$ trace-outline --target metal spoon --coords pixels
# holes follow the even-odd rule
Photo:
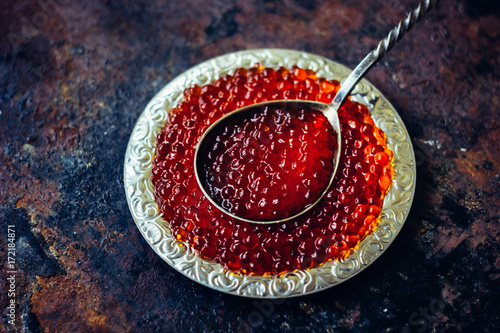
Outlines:
[[[235,218],[249,222],[267,224],[282,222],[298,217],[313,208],[323,197],[327,192],[334,179],[339,162],[341,147],[341,136],[338,112],[354,87],[364,76],[404,35],[419,20],[433,7],[437,0],[424,0],[395,27],[389,33],[357,66],[343,82],[331,104],[317,102],[297,100],[289,100],[271,101],[255,104],[235,110],[222,117],[211,125],[206,131],[200,140],[197,146],[194,159],[194,168],[197,181],[204,194],[212,204],[225,213]],[[209,187],[204,168],[204,160],[200,156],[200,152],[207,151],[209,144],[214,141],[214,137],[225,125],[239,122],[265,107],[278,108],[297,111],[302,109],[315,110],[322,112],[329,122],[336,133],[338,146],[333,159],[333,168],[326,186],[315,201],[307,206],[297,213],[278,220],[253,220],[238,216],[224,208],[210,195]]]

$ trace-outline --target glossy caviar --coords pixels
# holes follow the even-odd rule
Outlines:
[[[202,152],[200,156],[205,163],[205,170],[210,189],[209,193],[218,204],[237,216],[254,220],[277,220],[293,216],[316,200],[327,185],[333,168],[333,158],[337,144],[334,132],[326,117],[318,110],[287,110],[282,107],[266,106],[255,111],[242,121],[222,126],[209,146],[209,150]]]
[[[348,100],[339,112],[342,141],[341,160],[334,180],[326,195],[320,203],[300,218],[278,224],[264,225],[252,224],[229,217],[211,204],[199,188],[194,175],[194,155],[197,142],[209,126],[224,114],[240,107],[267,100],[288,99],[315,100],[330,103],[339,87],[338,82],[317,77],[313,71],[295,67],[274,69],[256,66],[249,69],[238,69],[231,75],[224,76],[203,87],[195,86],[185,89],[183,100],[169,112],[169,120],[157,138],[155,155],[151,174],[156,201],[164,218],[169,221],[172,235],[192,247],[203,257],[217,262],[236,272],[259,275],[275,275],[285,272],[319,266],[327,261],[346,257],[356,248],[361,240],[378,225],[384,195],[391,185],[393,176],[392,153],[387,147],[384,133],[376,127],[366,107]]]

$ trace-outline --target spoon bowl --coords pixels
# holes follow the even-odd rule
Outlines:
[[[194,160],[194,168],[197,181],[204,194],[212,204],[225,213],[235,218],[249,222],[265,224],[283,222],[298,217],[313,208],[323,197],[332,183],[340,160],[341,142],[341,137],[340,124],[337,111],[332,105],[313,101],[291,100],[277,100],[253,104],[236,110],[220,118],[209,127],[201,138],[196,149]],[[241,123],[265,107],[293,112],[297,112],[301,110],[313,111],[319,111],[325,116],[333,129],[337,144],[334,151],[332,162],[333,166],[328,179],[326,185],[318,196],[313,202],[306,205],[297,213],[277,219],[269,220],[256,220],[239,216],[224,207],[216,200],[211,196],[210,184],[205,171],[206,166],[203,152],[209,151],[215,142],[218,133],[217,129],[236,123]]]

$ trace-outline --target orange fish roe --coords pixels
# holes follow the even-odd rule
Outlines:
[[[292,216],[315,201],[326,187],[333,169],[333,159],[337,146],[336,137],[328,120],[320,111],[307,109],[291,110],[281,107],[266,106],[252,112],[251,117],[243,119],[241,123],[229,124],[221,127],[207,149],[201,151],[200,157],[204,162],[204,167],[211,197],[221,206],[238,217],[262,221],[283,219]]]
[[[384,197],[393,180],[392,153],[387,147],[385,134],[375,126],[367,108],[363,105],[348,100],[339,111],[342,141],[341,160],[334,180],[326,195],[319,204],[299,218],[282,223],[267,225],[251,224],[228,216],[213,206],[203,194],[196,181],[194,174],[194,156],[196,145],[207,128],[223,115],[240,107],[267,100],[290,99],[314,100],[330,103],[339,87],[339,83],[320,78],[312,71],[296,67],[275,69],[256,66],[249,69],[236,69],[234,73],[215,80],[212,84],[201,87],[194,86],[184,90],[184,98],[169,114],[169,120],[158,136],[151,177],[154,186],[155,198],[163,217],[169,221],[172,235],[195,249],[200,256],[219,263],[236,272],[259,275],[275,275],[285,272],[316,267],[328,261],[347,257],[365,236],[376,227],[379,221]],[[241,177],[244,170],[234,167]],[[229,191],[225,196],[232,197],[233,193]]]

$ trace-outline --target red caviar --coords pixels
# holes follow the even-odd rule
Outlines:
[[[269,106],[256,110],[242,121],[222,126],[206,151],[202,151],[200,157],[203,161],[211,196],[218,204],[237,216],[260,221],[282,219],[292,216],[315,201],[326,187],[333,168],[333,159],[337,144],[334,132],[326,117],[320,111],[307,109],[291,110],[280,107]]]
[[[300,218],[278,224],[264,225],[253,224],[229,217],[213,206],[203,194],[194,177],[194,154],[197,143],[207,128],[221,116],[237,108],[258,102],[281,99],[300,99],[330,102],[339,88],[338,82],[318,78],[314,72],[295,67],[288,70],[284,68],[275,69],[256,66],[249,69],[236,69],[232,75],[224,76],[203,87],[194,86],[184,90],[184,98],[169,114],[169,120],[157,138],[151,178],[154,185],[155,198],[163,217],[169,221],[172,235],[192,247],[203,257],[225,265],[228,269],[246,274],[274,275],[289,271],[316,267],[330,260],[345,258],[356,248],[361,240],[378,225],[384,197],[393,179],[392,152],[388,149],[384,133],[376,127],[366,106],[348,100],[339,112],[342,141],[341,160],[333,183],[320,203]],[[241,166],[230,169],[244,174],[246,170]],[[291,153],[300,151],[295,142]],[[225,197],[232,198],[233,193],[225,193]],[[294,163],[293,158],[284,163]],[[231,183],[231,177],[228,172],[227,177]]]

